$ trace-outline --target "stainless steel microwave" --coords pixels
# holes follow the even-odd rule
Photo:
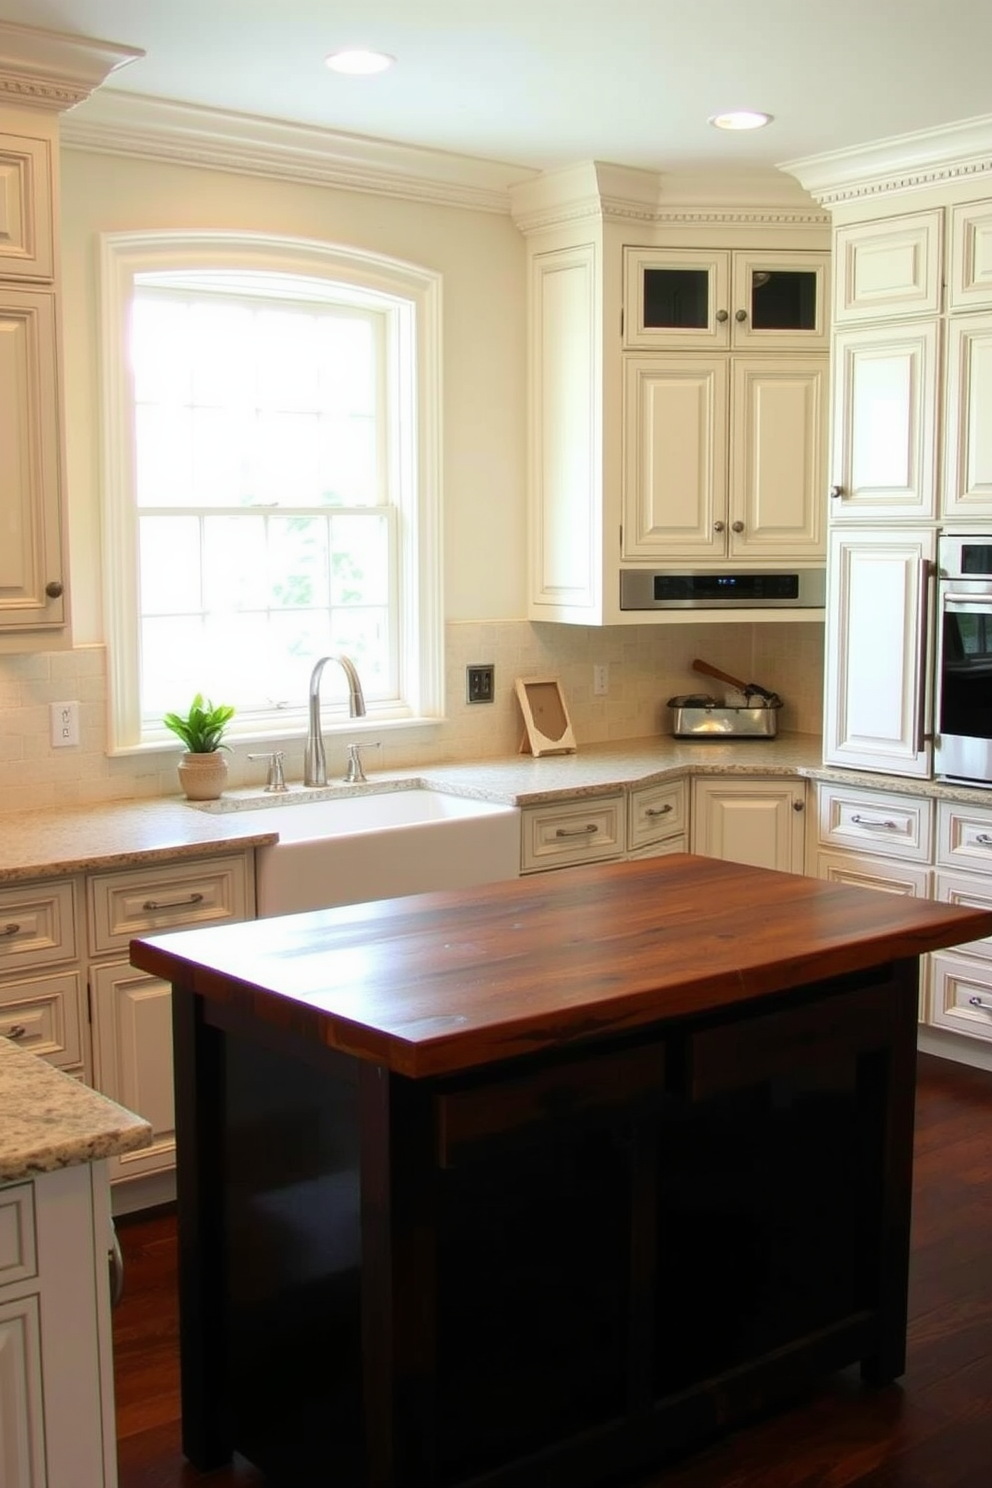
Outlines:
[[[798,570],[723,571],[665,570],[658,571],[623,569],[620,574],[620,609],[626,611],[647,611],[669,609],[824,608],[826,592],[826,572],[824,567]]]

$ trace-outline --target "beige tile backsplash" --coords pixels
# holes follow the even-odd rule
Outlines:
[[[368,769],[402,769],[453,759],[490,758],[517,752],[523,730],[513,685],[515,678],[556,677],[561,684],[577,744],[645,737],[669,731],[666,701],[674,693],[720,690],[720,685],[692,671],[692,658],[700,657],[730,673],[775,689],[784,698],[780,730],[818,734],[822,724],[822,623],[635,626],[600,629],[511,621],[449,623],[446,628],[446,719],[429,728],[383,727],[380,750],[368,755]],[[0,812],[122,799],[176,795],[178,747],[110,758],[106,754],[107,653],[100,645],[63,652],[0,657]],[[80,746],[54,749],[50,745],[49,704],[69,699],[80,703]],[[495,701],[491,704],[467,704],[465,667],[475,663],[495,666]],[[264,746],[234,745],[229,758],[232,787],[263,783],[265,769],[245,756]],[[301,778],[304,740],[300,731],[283,740],[266,741],[266,747],[285,748],[287,779]],[[344,766],[344,742],[327,739],[329,774]],[[593,666],[608,667],[608,695],[593,696]]]

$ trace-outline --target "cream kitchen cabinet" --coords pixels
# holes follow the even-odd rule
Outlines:
[[[958,203],[950,208],[950,242],[948,284],[948,309],[952,312],[992,309],[992,197]]]
[[[857,520],[875,522],[884,517],[908,522],[932,519],[936,513],[936,425],[940,328],[936,319],[839,331],[834,339],[830,519],[834,522]]]
[[[19,111],[0,109],[0,290],[0,532],[0,651],[66,644],[67,596],[67,556],[63,491],[64,471],[55,224],[57,129],[54,120],[24,112],[24,133],[6,132],[5,127],[22,117]]]
[[[117,1482],[107,1247],[111,1231],[106,1165],[82,1163],[38,1175],[31,1181],[0,1184],[0,1482],[7,1488],[114,1488]]]
[[[941,514],[945,519],[988,524],[992,519],[992,420],[988,417],[992,403],[992,314],[950,317],[947,328],[945,423],[944,428],[944,473],[942,487]]]
[[[829,257],[826,253],[767,251],[722,251],[718,249],[664,249],[630,246],[624,253],[624,285],[623,344],[626,349],[692,350],[747,349],[756,350],[827,351],[829,343]]]
[[[170,1170],[174,1165],[174,1120],[172,1063],[171,986],[132,968],[127,957],[130,940],[137,936],[253,918],[255,904],[253,855],[240,853],[91,875],[87,884],[87,920],[93,1055],[93,1083],[102,1093],[145,1118],[152,1125],[152,1145],[111,1159],[111,1178],[116,1183]]]
[[[526,806],[521,809],[521,874],[615,859],[652,856],[687,850],[688,804],[686,781],[680,779],[631,787],[628,791],[599,796],[578,796],[544,805]]]
[[[992,1042],[992,938],[931,954],[926,1021],[936,1028]],[[949,801],[937,802],[938,819],[935,884],[935,897],[944,902],[992,908],[992,809]]]
[[[843,326],[856,321],[935,316],[941,311],[943,224],[943,214],[939,209],[899,215],[838,227],[834,236],[834,324]]]
[[[933,529],[892,528],[871,530],[835,529],[831,535],[828,562],[825,649],[824,762],[924,779],[931,774],[932,742],[926,727],[927,685],[932,648],[929,615],[936,543]]]
[[[81,966],[80,881],[70,878],[22,882],[0,887],[0,1036],[66,1070],[85,1078],[89,1068],[84,997],[84,979]]]
[[[805,867],[805,782],[792,778],[720,777],[696,777],[692,783],[691,830],[692,852],[753,866],[803,874]]]
[[[627,857],[636,858],[686,851],[688,844],[688,804],[686,781],[679,780],[633,787],[628,794],[627,827]]]
[[[827,357],[739,357],[654,354],[624,358],[623,558],[669,564],[697,560],[796,562],[823,559],[825,522],[823,492],[827,430]]]

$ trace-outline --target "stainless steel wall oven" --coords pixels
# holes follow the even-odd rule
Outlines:
[[[938,545],[937,616],[938,621],[934,694],[935,722],[934,769],[938,776],[992,786],[992,532],[984,534],[941,534]]]

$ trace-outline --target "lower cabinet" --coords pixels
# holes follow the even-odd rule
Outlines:
[[[680,779],[635,787],[606,796],[580,797],[521,809],[521,874],[525,874],[612,859],[639,858],[687,850],[687,823],[688,811],[686,781]]]
[[[704,777],[692,781],[691,838],[693,853],[754,866],[802,874],[805,868],[805,782],[794,778]]]
[[[92,875],[85,884],[89,957],[88,980],[92,1026],[93,1085],[104,1094],[151,1122],[154,1141],[147,1147],[109,1160],[114,1184],[171,1170],[175,1161],[171,1003],[171,986],[131,967],[128,956],[129,941],[135,936],[254,918],[254,857],[250,852],[162,863],[149,867]]]
[[[117,1482],[108,1261],[111,1235],[108,1176],[104,1162],[58,1169],[27,1181],[0,1185],[0,1483],[9,1488],[112,1488]]]

